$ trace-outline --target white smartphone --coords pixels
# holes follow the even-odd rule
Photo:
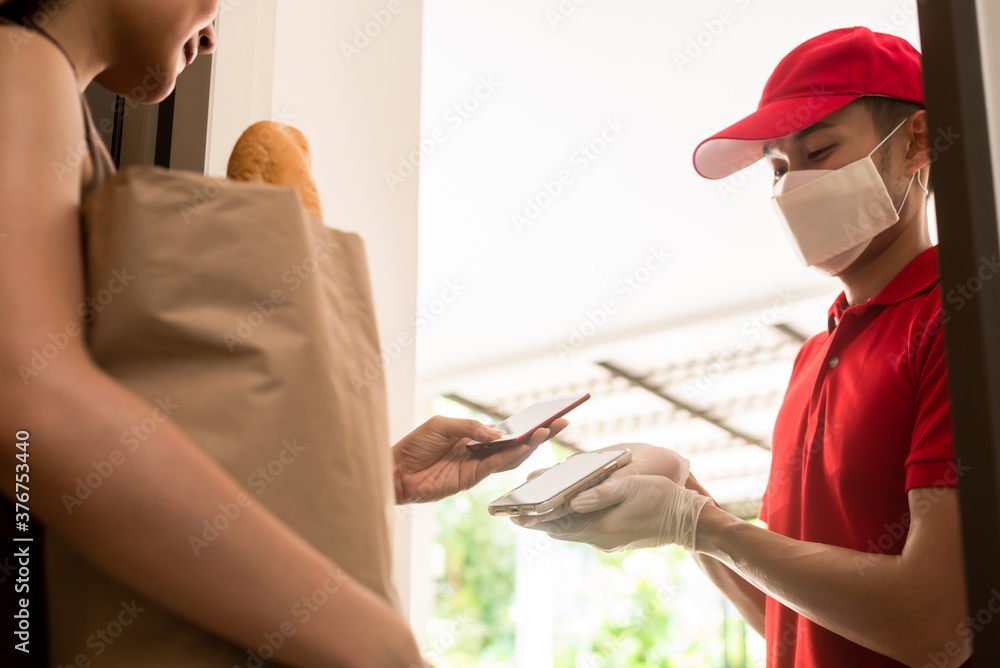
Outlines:
[[[603,481],[613,472],[631,461],[631,452],[627,448],[575,454],[492,502],[488,507],[490,515],[542,515],[558,507],[580,492]]]
[[[468,444],[469,449],[474,451],[494,448],[500,446],[518,445],[527,441],[537,429],[547,427],[555,420],[564,415],[590,398],[590,393],[563,396],[535,403],[523,409],[494,427],[505,432],[497,440],[482,442],[474,441]]]

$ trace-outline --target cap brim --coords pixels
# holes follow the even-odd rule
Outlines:
[[[811,125],[860,97],[860,93],[836,94],[826,94],[820,91],[815,95],[777,100],[760,108],[752,114],[701,142],[696,148],[693,155],[694,168],[701,176],[710,179],[724,178],[752,164],[763,157],[762,150],[765,142],[793,134]]]

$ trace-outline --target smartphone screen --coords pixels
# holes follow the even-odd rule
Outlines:
[[[480,449],[520,443],[528,439],[536,429],[547,426],[554,420],[560,417],[590,398],[589,393],[568,395],[534,403],[495,426],[505,433],[497,439],[492,441],[470,443],[470,449]]]
[[[604,451],[581,453],[572,456],[498,499],[492,505],[539,505],[559,495],[589,476],[600,470],[623,454],[624,450],[609,450]]]

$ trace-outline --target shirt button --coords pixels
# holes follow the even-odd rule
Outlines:
[[[839,361],[839,357],[835,356],[830,358],[829,362],[829,366],[831,369],[836,367],[838,365]]]

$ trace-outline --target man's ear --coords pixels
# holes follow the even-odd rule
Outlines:
[[[927,114],[926,110],[919,110],[913,114],[907,128],[908,143],[905,157],[907,161],[906,172],[908,176],[922,168],[930,162]]]

